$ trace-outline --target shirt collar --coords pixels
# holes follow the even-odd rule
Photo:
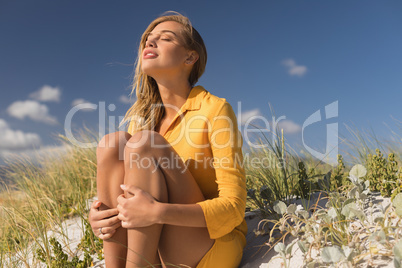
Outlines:
[[[183,105],[181,110],[184,112],[184,111],[191,110],[199,110],[201,107],[202,99],[204,95],[205,95],[207,91],[201,86],[197,86],[193,88],[192,89],[186,101]]]

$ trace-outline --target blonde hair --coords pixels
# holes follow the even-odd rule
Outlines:
[[[184,42],[184,47],[189,50],[193,50],[197,52],[199,57],[192,69],[188,79],[191,86],[194,86],[205,70],[207,59],[207,53],[205,45],[201,36],[192,26],[190,20],[186,17],[176,12],[167,12],[150,23],[150,24],[142,35],[138,51],[137,59],[135,65],[135,72],[131,94],[136,94],[137,100],[127,112],[122,123],[130,122],[136,131],[145,130],[152,130],[159,122],[162,118],[165,111],[156,81],[151,77],[144,73],[141,68],[142,60],[142,53],[144,49],[147,38],[150,32],[159,24],[166,21],[174,21],[179,23],[183,26],[181,32]]]

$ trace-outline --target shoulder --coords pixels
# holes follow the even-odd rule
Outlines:
[[[225,99],[212,94],[206,90],[202,88],[204,90],[202,94],[199,94],[200,98],[200,110],[196,113],[206,118],[211,124],[212,128],[221,128],[227,126],[237,127],[237,119],[232,107],[229,102]]]
[[[197,86],[197,88],[203,91],[203,94],[200,94],[201,109],[203,112],[207,112],[207,114],[214,115],[220,114],[222,111],[233,110],[231,106],[227,101],[225,98],[222,98],[215,95],[211,93],[207,90],[200,86]]]

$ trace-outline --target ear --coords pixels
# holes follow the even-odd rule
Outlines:
[[[189,65],[193,65],[199,58],[199,56],[197,52],[195,51],[189,51],[188,55],[186,59],[185,63]]]

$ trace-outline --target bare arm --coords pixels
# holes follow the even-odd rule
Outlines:
[[[193,227],[206,227],[206,223],[205,219],[204,214],[200,205],[196,204],[179,204],[159,203],[160,219],[159,223],[166,224],[182,226]]]
[[[119,212],[118,218],[122,221],[122,227],[127,228],[132,228],[149,226],[153,224],[165,224],[192,227],[206,227],[206,221],[201,206],[197,204],[178,204],[162,203],[157,201],[148,193],[134,186],[126,186],[125,191],[127,191],[126,196],[122,195],[118,197],[118,204],[117,208]]]

